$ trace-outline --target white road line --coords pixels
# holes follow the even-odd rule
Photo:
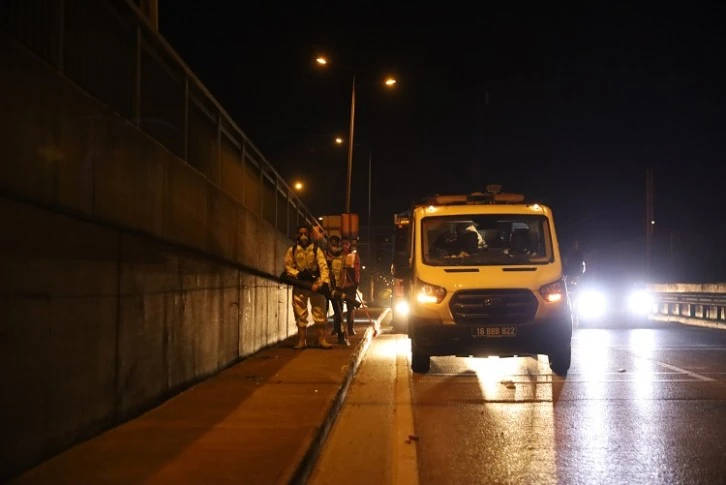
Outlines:
[[[647,351],[717,351],[726,351],[726,347],[715,347],[709,346],[703,345],[705,346],[675,346],[653,347],[649,347]],[[629,351],[636,352],[638,349],[631,346],[611,346],[610,348],[615,350],[624,351]]]
[[[704,376],[669,364],[657,361],[653,361],[656,363],[667,368],[683,374],[685,374],[702,381],[714,381],[715,379]]]
[[[645,382],[652,383],[692,383],[698,381],[709,382],[716,381],[716,379],[711,378],[690,372],[681,370],[680,372],[673,372],[651,373],[647,375],[687,375],[692,378],[685,379],[681,378],[665,379],[646,379],[641,375],[636,377],[632,374],[609,373],[601,374],[605,376],[610,375],[620,375],[629,377],[630,378],[616,379],[589,378],[585,376],[577,379],[576,374],[569,374],[566,379],[562,379],[562,382],[571,383],[639,383]],[[517,385],[542,385],[555,383],[556,381],[552,379],[547,379],[548,375],[540,375],[546,379],[530,380],[524,380],[502,379]],[[430,376],[465,379],[469,379],[476,382],[480,379],[476,376],[447,373],[431,373]]]
[[[692,379],[654,379],[650,380],[642,379],[616,380],[612,379],[572,379],[568,377],[565,382],[569,384],[572,383],[646,383],[692,383],[700,381],[694,378]],[[554,384],[552,381],[540,381],[536,382],[520,381],[512,381],[513,384],[530,385]],[[708,381],[713,381],[713,379],[708,379]]]
[[[413,408],[411,394],[408,357],[407,357],[408,347],[403,340],[408,338],[398,335],[396,339],[397,352],[396,361],[395,407],[393,455],[392,483],[396,485],[402,484],[407,485],[418,485],[417,443],[419,439],[414,430]]]

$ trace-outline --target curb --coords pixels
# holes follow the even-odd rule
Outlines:
[[[291,465],[290,468],[294,467],[294,470],[287,469],[281,475],[277,483],[281,484],[305,484],[308,480],[313,469],[318,459],[323,446],[330,432],[344,401],[354,376],[364,357],[374,336],[374,326],[368,325],[361,340],[357,345],[350,358],[345,376],[341,385],[323,422],[308,443],[302,443],[305,448],[302,458],[297,465]],[[380,328],[380,323],[387,314],[385,310],[378,318],[375,326]]]

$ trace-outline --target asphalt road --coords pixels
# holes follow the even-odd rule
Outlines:
[[[573,339],[573,364],[566,379],[552,374],[545,358],[470,359],[447,357],[433,357],[431,370],[427,375],[410,374],[410,343],[404,335],[387,334],[375,339],[356,377],[311,478],[313,484],[336,483],[507,484],[726,484],[726,331],[659,323],[649,328],[578,328]]]

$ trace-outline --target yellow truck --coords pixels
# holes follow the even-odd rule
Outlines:
[[[393,304],[394,320],[405,321],[412,348],[412,371],[423,374],[430,370],[432,356],[456,356],[465,357],[547,355],[552,371],[564,376],[570,367],[573,318],[565,280],[565,273],[551,209],[544,205],[526,200],[522,194],[502,193],[501,186],[489,185],[486,192],[461,195],[438,195],[423,200],[408,211],[394,216],[396,231],[392,271],[396,286]]]

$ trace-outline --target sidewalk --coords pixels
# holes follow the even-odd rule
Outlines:
[[[263,350],[209,379],[185,391],[145,414],[78,445],[30,470],[9,483],[14,485],[41,484],[119,484],[278,484],[303,483],[314,465],[321,446],[342,403],[351,380],[374,334],[366,315],[360,311],[355,326],[357,335],[349,337],[350,348],[335,343],[333,350],[311,348],[300,351],[292,349],[296,336]],[[369,307],[370,316],[380,323],[389,312]]]

